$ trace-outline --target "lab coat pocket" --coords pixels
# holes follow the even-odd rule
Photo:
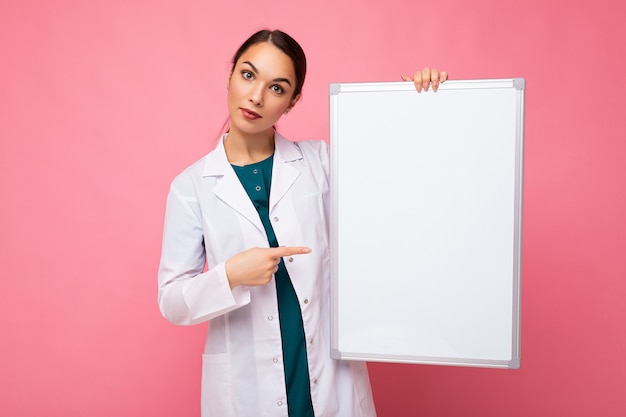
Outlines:
[[[234,401],[232,374],[229,360],[230,356],[226,353],[218,354],[203,354],[202,369],[202,380],[201,401],[202,417],[237,417]]]

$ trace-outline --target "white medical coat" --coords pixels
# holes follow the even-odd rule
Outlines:
[[[223,137],[213,151],[178,175],[171,184],[167,202],[159,277],[159,307],[164,317],[175,324],[188,325],[211,321],[203,355],[202,378],[202,417],[288,416],[275,280],[264,286],[230,288],[225,271],[225,260],[251,247],[269,247],[266,233],[256,210],[227,159],[224,149]],[[293,143],[276,133],[270,200],[270,219],[280,246],[308,246],[313,252],[284,259],[300,304],[305,332],[312,401],[316,417],[373,417],[375,411],[365,363],[332,360],[329,355],[330,340],[329,213],[329,166],[328,147],[324,141],[309,141]]]

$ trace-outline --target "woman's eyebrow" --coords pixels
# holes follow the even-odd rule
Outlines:
[[[258,73],[258,69],[250,62],[249,61],[245,61],[242,63],[247,64],[251,67],[254,72]]]
[[[272,81],[277,82],[284,82],[288,84],[291,88],[292,85],[289,79],[285,78],[276,78]]]
[[[285,78],[276,78],[272,80],[275,82],[284,82],[288,84],[291,88],[292,85],[289,79]],[[255,73],[259,73],[258,69],[256,68],[254,64],[253,64],[249,61],[243,61],[243,64],[246,64],[250,66],[251,68]]]

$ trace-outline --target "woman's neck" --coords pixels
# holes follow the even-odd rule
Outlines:
[[[233,165],[242,166],[247,165],[261,161],[267,158],[274,153],[274,130],[255,135],[244,135],[239,132],[233,131],[229,131],[224,141],[224,147],[228,161]]]

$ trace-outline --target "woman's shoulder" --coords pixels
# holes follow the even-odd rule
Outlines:
[[[185,188],[192,187],[194,183],[205,177],[215,176],[221,172],[222,160],[218,149],[214,149],[209,152],[186,167],[176,175],[172,181],[173,186]]]
[[[277,133],[276,136],[276,146],[280,153],[280,148],[284,148],[285,144],[288,143],[298,148],[304,157],[315,155],[323,156],[328,154],[328,145],[325,141],[317,139],[313,139],[301,140],[292,141]]]
[[[329,150],[328,143],[322,140],[303,140],[301,141],[295,142],[302,152],[305,158],[310,157],[314,157],[320,160],[324,165],[328,165],[329,154]]]
[[[329,171],[330,160],[328,143],[322,140],[301,140],[301,141],[292,142],[299,150],[303,162],[312,169],[318,171],[323,171],[328,177]]]
[[[206,158],[211,154],[209,153],[203,156],[186,167],[175,176],[174,181],[182,179],[196,176],[200,174],[206,162]]]
[[[328,144],[324,140],[314,139],[309,139],[305,140],[301,140],[293,142],[302,149],[313,150],[313,151],[328,150]]]

